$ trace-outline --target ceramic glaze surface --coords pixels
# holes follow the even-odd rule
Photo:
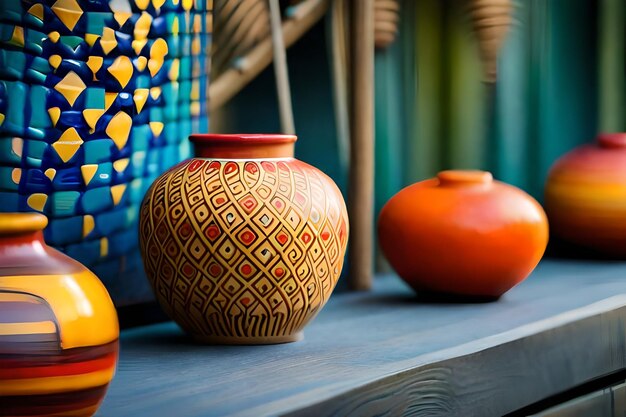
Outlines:
[[[76,261],[45,245],[41,231],[48,221],[42,214],[0,213],[0,414],[26,416],[54,415],[63,416],[89,416],[94,414],[105,394],[109,383],[113,377],[117,360],[119,330],[116,313],[108,293],[96,276]]]
[[[145,267],[157,298],[170,316],[195,337],[214,343],[276,343],[297,340],[303,327],[314,317],[326,302],[340,275],[348,237],[348,220],[342,196],[332,180],[315,168],[292,158],[294,137],[270,135],[265,136],[239,135],[225,136],[205,135],[197,139],[198,154],[207,158],[194,158],[178,165],[159,178],[148,192],[141,209],[140,238]],[[220,158],[220,155],[235,155],[237,159]]]
[[[592,249],[605,254],[626,258],[626,133],[600,134],[595,143],[582,146],[561,157],[552,167],[547,180],[545,192],[545,205],[553,233],[558,237],[575,244]]]
[[[424,291],[493,298],[498,297],[527,277],[541,259],[548,241],[548,227],[546,217],[540,205],[524,192],[512,186],[493,180],[490,173],[479,171],[443,171],[435,178],[417,183],[402,190],[388,201],[381,211],[378,226],[381,247],[386,257],[399,275],[418,292]]]
[[[0,189],[1,211],[36,211],[46,214],[50,221],[44,232],[46,242],[90,267],[104,280],[118,304],[140,301],[151,295],[143,277],[137,239],[138,209],[145,192],[159,174],[190,155],[190,147],[185,139],[191,132],[207,130],[206,110],[207,55],[211,26],[211,16],[207,1],[167,0],[70,0],[30,1],[8,0],[0,2]]]

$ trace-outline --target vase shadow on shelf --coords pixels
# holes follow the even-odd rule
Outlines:
[[[617,263],[626,261],[624,257],[615,256],[601,251],[583,247],[567,242],[552,236],[546,251],[545,257],[555,259],[578,260],[583,260],[591,262],[612,262]]]

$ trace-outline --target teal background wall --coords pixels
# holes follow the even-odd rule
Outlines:
[[[549,168],[558,157],[581,143],[592,141],[597,131],[622,131],[626,129],[626,69],[624,56],[626,51],[626,3],[622,0],[515,0],[514,23],[499,57],[499,79],[494,87],[482,83],[482,69],[464,2],[459,0],[405,0],[402,5],[399,37],[389,49],[376,52],[376,201],[376,211],[402,187],[434,175],[441,169],[483,169],[491,171],[497,179],[517,185],[542,201],[543,184]],[[297,156],[329,173],[346,192],[346,172],[341,168],[333,114],[327,31],[322,22],[290,49],[288,55],[298,141]],[[271,67],[211,119],[218,130],[273,132],[279,129],[273,72]]]

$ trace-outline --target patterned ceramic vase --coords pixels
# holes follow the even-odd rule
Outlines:
[[[206,108],[207,56],[211,19],[208,0],[1,0],[0,5],[0,190],[1,211],[37,211],[47,215],[50,223],[43,233],[46,242],[92,269],[104,281],[118,306],[152,298],[141,267],[137,231],[139,205],[150,184],[166,169],[191,155],[187,137],[193,132],[206,131],[208,123]]]
[[[42,232],[47,223],[46,216],[34,213],[0,213],[0,415],[17,416],[92,416],[103,398],[114,373],[117,360],[119,330],[116,312],[105,288],[95,275],[76,261],[45,245]]]
[[[140,240],[145,268],[156,295],[166,312],[194,337],[212,343],[241,344],[260,344],[290,342],[300,339],[302,329],[320,310],[328,299],[340,275],[348,237],[348,220],[343,198],[333,181],[319,170],[293,158],[295,135],[195,135],[190,138],[195,144],[197,157],[181,163],[157,179],[145,197],[140,214]]]
[[[476,171],[443,171],[435,178],[416,183],[402,190],[389,200],[381,211],[379,219],[379,240],[384,254],[401,278],[414,288],[418,293],[435,293],[487,299],[497,298],[527,277],[539,262],[546,248],[548,237],[548,224],[542,207],[531,197],[516,187],[493,180],[490,172]]]
[[[568,242],[597,251],[610,256],[626,257],[626,133],[600,134],[595,143],[582,146],[561,157],[552,167],[547,180],[545,192],[545,205],[552,231],[556,236]]]

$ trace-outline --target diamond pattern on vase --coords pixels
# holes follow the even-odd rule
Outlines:
[[[163,171],[189,156],[188,136],[194,131],[209,130],[205,103],[211,28],[205,24],[194,25],[197,17],[212,13],[210,0],[191,1],[186,10],[181,1],[159,0],[126,0],[104,1],[80,0],[9,0],[10,10],[0,24],[0,155],[0,191],[8,202],[0,210],[40,211],[48,215],[49,225],[44,232],[45,238],[57,248],[81,260],[107,283],[117,304],[145,301],[151,297],[139,260],[136,232],[139,204],[152,181]],[[202,38],[202,50],[190,46],[194,37]],[[78,228],[67,227],[69,220],[82,219]],[[120,253],[125,247],[129,254]]]
[[[142,207],[140,233],[145,267],[154,289],[166,311],[191,334],[215,337],[257,337],[290,335],[302,329],[326,301],[337,281],[343,261],[342,255],[347,243],[347,218],[341,197],[336,187],[328,185],[315,169],[296,160],[252,162],[192,159],[171,170],[156,181],[147,194]],[[193,238],[181,238],[182,228],[167,220],[173,217],[193,233]],[[186,259],[173,278],[163,270],[165,265],[181,264],[180,259]],[[170,306],[186,306],[183,313]],[[302,198],[295,202],[295,188]],[[316,212],[315,222],[306,214]],[[156,254],[160,247],[166,247],[162,254]]]

